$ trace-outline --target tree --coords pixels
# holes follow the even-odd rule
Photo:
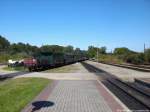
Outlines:
[[[102,54],[106,54],[106,47],[105,46],[100,48],[100,53]]]
[[[9,49],[11,54],[15,54],[16,53],[21,52],[21,50],[16,43],[13,43],[10,47]]]
[[[58,53],[63,53],[64,49],[64,47],[57,45],[45,45],[43,46],[39,49],[43,52],[47,52]]]
[[[81,52],[80,48],[76,48],[74,52],[74,54],[81,55],[82,55],[82,50]]]
[[[73,46],[69,45],[65,47],[64,48],[64,53],[68,53],[72,54],[74,51],[74,50]]]
[[[33,55],[31,54],[35,53],[39,51],[39,49],[37,46],[33,46],[27,43],[28,44],[25,44],[20,42],[18,43],[14,43],[10,45],[9,49],[9,53],[13,54],[20,53],[27,55]]]
[[[146,49],[145,52],[145,59],[147,63],[150,63],[150,48],[148,49]]]
[[[122,48],[115,48],[114,53],[118,58],[123,60],[126,61],[129,55],[136,54],[138,53],[132,51],[125,47],[120,47]]]
[[[98,48],[97,48],[93,46],[89,46],[88,49],[88,54],[90,58],[92,58],[96,57],[96,53]]]
[[[126,59],[127,64],[128,63],[137,64],[143,64],[144,62],[144,54],[143,53],[139,53],[135,54],[131,53],[133,54],[129,54]]]
[[[92,46],[89,46],[88,49],[88,54],[90,58],[93,58],[97,56],[97,52],[100,54],[106,54],[106,47],[102,47],[100,48]]]
[[[114,53],[116,55],[124,55],[131,52],[128,48],[123,47],[121,48],[115,48]]]
[[[9,46],[11,47],[9,49],[12,54],[19,53],[25,53],[29,54],[27,53],[31,50],[30,49],[26,49],[26,44],[20,42],[16,44],[17,43],[15,43]]]
[[[0,35],[0,50],[5,50],[10,46],[10,42],[5,38]]]

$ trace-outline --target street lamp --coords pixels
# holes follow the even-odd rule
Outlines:
[[[97,63],[98,61],[99,53],[98,49],[99,51],[98,45],[97,48]]]

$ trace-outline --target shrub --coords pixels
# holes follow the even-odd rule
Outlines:
[[[116,63],[120,64],[123,63],[123,60],[119,59],[117,56],[108,54],[106,55],[100,55],[99,60],[99,61],[109,63]]]
[[[126,61],[127,63],[138,64],[143,64],[144,62],[144,55],[140,53],[141,54],[131,54],[127,56]]]

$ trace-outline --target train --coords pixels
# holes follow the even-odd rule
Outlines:
[[[45,52],[41,52],[37,54],[35,54],[30,58],[24,59],[24,65],[27,69],[28,68],[29,71],[34,71],[46,69],[50,68],[55,67],[66,65],[71,64],[78,62],[84,61],[88,59],[85,55],[70,54],[60,53]]]

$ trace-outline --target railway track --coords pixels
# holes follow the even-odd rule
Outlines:
[[[149,89],[146,87],[142,85],[138,85],[140,84],[137,85],[136,83],[132,82],[133,83],[129,82],[126,82],[118,79],[114,79],[127,86],[128,86],[133,89],[138,91],[142,94],[144,94],[148,96],[150,99],[150,89]]]
[[[0,81],[2,81],[8,79],[13,78],[17,76],[28,74],[31,72],[16,72],[14,73],[10,73],[1,75],[0,73]]]
[[[126,64],[110,64],[112,65],[122,67],[136,70],[146,72],[150,72],[150,66],[140,65]]]
[[[138,68],[150,69],[150,65],[139,65],[129,64],[129,66],[140,67]]]
[[[141,79],[143,80],[139,79],[135,79],[135,81],[137,84],[147,87],[150,91],[150,79],[145,80]]]
[[[142,104],[149,109],[150,109],[150,95],[145,93],[145,92],[139,90],[131,86],[130,85],[123,82],[117,79],[112,79],[110,80],[111,79],[107,80],[112,84],[116,86],[125,92],[129,95],[136,99],[138,101]]]
[[[103,62],[99,62],[97,63],[101,63],[115,66],[120,67],[131,69],[144,72],[150,72],[150,65],[141,65],[127,64],[122,64],[108,63]],[[96,62],[98,61],[93,61]]]
[[[0,66],[7,65],[6,63],[0,63]]]
[[[134,110],[145,110],[146,112],[150,112],[150,94],[147,90],[139,88],[136,86],[130,83],[125,82],[110,74],[104,71],[99,69],[95,66],[84,62],[85,63],[82,63],[85,68],[86,68],[90,71],[88,72],[95,72],[100,78],[103,84],[112,92],[126,105],[129,109]]]

